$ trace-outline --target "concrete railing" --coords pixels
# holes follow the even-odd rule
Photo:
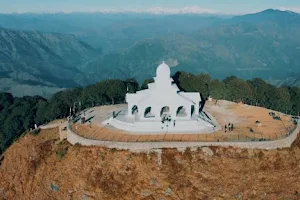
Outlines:
[[[285,138],[277,140],[269,141],[262,141],[240,142],[163,142],[165,141],[159,142],[128,142],[106,141],[89,139],[82,137],[77,134],[73,132],[70,125],[68,127],[68,132],[67,139],[72,145],[79,144],[85,146],[100,146],[108,148],[115,148],[121,150],[139,151],[143,151],[148,152],[146,151],[165,148],[175,148],[179,149],[190,148],[195,148],[209,146],[234,147],[238,148],[253,149],[271,149],[286,148],[290,147],[297,137],[300,129],[300,123],[298,123],[296,127],[292,133]]]

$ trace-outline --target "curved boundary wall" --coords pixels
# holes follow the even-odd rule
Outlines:
[[[170,148],[175,148],[179,149],[192,148],[204,147],[211,146],[230,147],[249,149],[266,149],[266,150],[291,147],[292,143],[296,140],[300,129],[300,123],[298,123],[297,126],[291,134],[285,138],[277,140],[272,141],[238,142],[127,142],[107,141],[95,140],[84,138],[78,135],[72,131],[70,125],[68,127],[68,132],[67,139],[72,145],[79,144],[83,146],[100,146],[108,148],[114,148],[120,150],[128,150],[138,152],[146,152],[157,149]]]

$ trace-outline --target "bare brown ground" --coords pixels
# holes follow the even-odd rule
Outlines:
[[[182,153],[172,149],[164,150],[161,155],[161,166],[159,162],[159,156],[153,152],[148,155],[97,147],[84,147],[77,145],[73,146],[65,141],[58,142],[58,129],[41,130],[40,135],[34,136],[27,134],[16,142],[5,152],[3,161],[0,166],[0,199],[34,200],[47,199],[123,199],[127,200],[140,199],[192,199],[241,199],[296,200],[300,199],[300,141],[299,137],[290,149],[264,151],[258,150],[245,150],[230,148],[221,148],[217,147],[211,148],[215,154],[211,157],[204,154],[201,148],[192,152],[188,150]],[[56,187],[57,191],[51,189],[51,184]]]
[[[133,135],[129,132],[119,130],[109,126],[101,126],[94,124],[90,127],[86,125],[77,124],[72,127],[74,132],[86,138],[114,141],[121,141],[125,142],[128,141],[132,142],[141,141],[145,142],[148,141],[240,141],[264,139],[273,140],[286,137],[286,133],[295,127],[290,119],[290,116],[281,114],[281,120],[274,120],[269,114],[270,110],[264,108],[234,103],[226,101],[219,101],[216,106],[214,102],[207,102],[204,109],[209,112],[219,123],[223,128],[223,129],[212,134],[175,134],[169,133],[165,134],[151,135],[143,133]],[[118,105],[114,106],[96,107],[95,109],[99,110],[100,116],[96,116],[97,120],[101,120],[102,119],[114,110],[120,109],[122,105]],[[223,127],[229,123],[234,123],[234,130],[229,132],[225,132]],[[259,126],[254,123],[257,121],[261,122]],[[250,132],[251,127],[254,132]]]

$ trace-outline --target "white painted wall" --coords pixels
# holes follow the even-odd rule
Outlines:
[[[155,117],[156,120],[161,120],[161,112],[162,108],[166,106],[169,107],[169,115],[171,116],[172,120],[189,119],[191,118],[191,107],[194,106],[194,113],[192,114],[198,115],[199,107],[199,103],[201,100],[200,93],[190,93],[180,92],[173,80],[170,76],[171,72],[169,66],[163,62],[161,65],[159,65],[156,71],[156,77],[154,77],[154,83],[150,83],[147,90],[139,91],[135,94],[126,94],[126,101],[128,104],[128,116],[132,116],[132,108],[137,105],[138,111],[139,119],[148,120],[144,118],[145,110],[149,107],[151,107],[151,112]],[[177,117],[177,109],[182,106],[186,109],[187,115],[185,118]]]

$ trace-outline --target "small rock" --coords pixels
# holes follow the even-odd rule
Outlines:
[[[151,193],[153,192],[147,191],[143,191],[142,194],[142,196],[147,197],[153,194]]]
[[[255,156],[255,152],[254,151],[250,149],[249,151],[248,149],[248,158],[253,158]]]
[[[242,199],[242,195],[243,197],[242,193],[238,193],[237,195],[236,193],[236,198],[238,199]]]
[[[167,196],[171,195],[172,191],[173,190],[169,187],[168,187],[165,192],[166,197]]]
[[[151,159],[150,152],[147,152],[146,157],[149,161]]]
[[[50,187],[52,191],[58,191],[59,190],[59,186],[55,185],[56,184],[51,183]]]
[[[84,200],[88,200],[88,196],[84,194],[84,196],[83,194],[81,199]]]
[[[127,155],[125,159],[127,161],[131,159],[131,155]]]
[[[214,152],[208,147],[203,147],[202,150],[205,155],[208,156],[212,157],[214,154]]]
[[[175,160],[176,160],[178,164],[183,164],[183,159],[182,161],[181,157],[177,156],[175,156]]]

